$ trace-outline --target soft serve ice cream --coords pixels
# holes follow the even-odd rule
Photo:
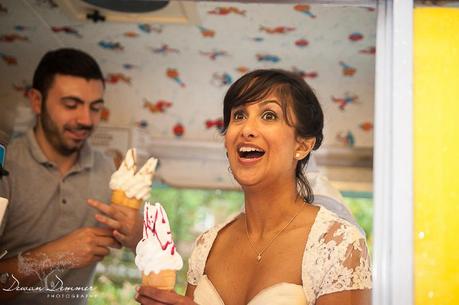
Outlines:
[[[143,239],[137,244],[135,262],[137,266],[142,273],[142,284],[152,286],[162,289],[171,290],[175,284],[176,271],[183,267],[183,260],[177,251],[173,240],[167,215],[160,203],[153,204],[146,202],[144,208],[144,216]]]
[[[119,168],[113,173],[110,180],[109,185],[112,190],[116,190],[118,189],[123,190],[125,187],[125,183],[131,178],[135,175],[136,169],[136,152],[135,148],[130,148],[127,152],[124,159],[121,164]]]
[[[148,198],[151,188],[152,180],[157,164],[158,160],[154,158],[150,158],[138,172],[132,177],[128,180],[123,183],[122,188],[125,192],[127,196],[131,198],[135,198],[140,200],[144,200]]]
[[[158,160],[154,158],[150,158],[136,174],[137,164],[136,166],[137,159],[135,147],[128,150],[125,157],[118,170],[112,174],[109,186],[113,190],[112,195],[112,203],[126,206],[138,209],[143,201],[148,197],[156,167]]]

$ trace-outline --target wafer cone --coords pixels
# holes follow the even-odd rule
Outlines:
[[[158,273],[151,272],[147,275],[142,272],[142,284],[146,286],[151,286],[159,289],[166,290],[173,290],[175,285],[176,277],[176,270],[166,269],[167,270],[163,270]]]
[[[127,197],[124,191],[119,189],[117,189],[112,191],[112,196],[111,200],[113,204],[115,204],[125,206],[136,209],[140,209],[139,208],[142,203],[142,200],[141,200],[134,198]]]

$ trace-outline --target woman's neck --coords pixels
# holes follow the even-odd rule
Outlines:
[[[293,216],[297,213],[304,203],[303,198],[297,193],[296,184],[291,185],[287,184],[283,184],[277,188],[263,188],[263,191],[255,189],[244,189],[245,199],[245,209],[247,225],[250,232],[257,232],[261,235],[275,231]]]

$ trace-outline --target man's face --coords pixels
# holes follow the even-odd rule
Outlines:
[[[46,100],[42,101],[41,113],[39,115],[39,126],[43,131],[47,140],[56,151],[63,155],[69,155],[78,151],[83,145],[100,121],[101,109],[103,105],[103,96],[104,90],[102,81],[91,79],[89,80],[79,77],[57,74],[48,92]]]

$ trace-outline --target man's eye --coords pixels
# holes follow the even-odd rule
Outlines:
[[[69,102],[65,102],[64,105],[67,109],[75,109],[77,107],[77,103],[72,101],[67,101]]]
[[[98,104],[96,105],[92,105],[91,104],[90,109],[92,112],[96,112],[96,113],[101,111],[103,107],[103,105],[102,104]]]
[[[277,115],[273,112],[269,111],[264,113],[263,112],[262,118],[265,120],[270,120],[268,121],[275,120],[277,119]]]

